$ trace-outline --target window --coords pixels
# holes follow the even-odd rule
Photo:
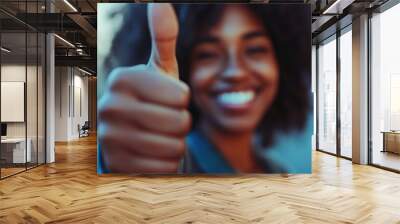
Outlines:
[[[370,118],[371,122],[370,129],[370,136],[372,143],[371,159],[373,164],[397,170],[400,170],[400,105],[399,101],[400,93],[400,65],[399,61],[400,43],[400,31],[397,26],[400,20],[400,4],[399,4],[381,13],[373,15],[371,19],[371,79]]]
[[[324,43],[320,44],[318,50],[318,113],[318,149],[324,151],[332,153],[336,153],[336,117],[336,84],[337,80],[336,61],[336,36],[333,36]]]
[[[342,35],[340,37],[340,154],[345,157],[352,158],[352,38],[351,25],[348,28],[344,30]]]
[[[318,116],[317,127],[318,132],[317,143],[317,148],[322,151],[334,154],[343,157],[351,159],[352,155],[352,64],[352,26],[350,24],[338,32],[339,36],[335,35],[320,43],[317,52],[318,87],[317,96],[318,100],[317,105],[317,112]]]

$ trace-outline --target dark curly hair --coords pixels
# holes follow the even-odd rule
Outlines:
[[[273,104],[264,116],[258,127],[257,132],[260,136],[264,147],[272,144],[277,131],[288,132],[293,130],[300,131],[305,127],[307,119],[312,111],[311,78],[311,11],[308,5],[302,4],[288,4],[284,6],[272,4],[267,5],[253,4],[242,4],[256,14],[263,23],[273,42],[279,65],[280,77],[278,93]],[[120,66],[129,66],[147,63],[151,50],[150,36],[146,19],[146,4],[132,4],[122,10],[124,17],[123,25],[113,40],[111,52],[105,60],[105,70],[102,75],[107,74],[114,68]],[[176,4],[174,7],[180,23],[177,47],[177,57],[179,66],[180,78],[189,85],[189,69],[191,65],[190,58],[191,49],[195,46],[200,33],[209,29],[219,20],[224,4]],[[192,101],[190,107],[195,127],[200,112]]]

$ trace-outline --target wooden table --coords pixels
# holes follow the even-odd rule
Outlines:
[[[381,152],[390,152],[398,154],[400,154],[400,131],[384,131],[380,133],[383,133],[383,151]]]

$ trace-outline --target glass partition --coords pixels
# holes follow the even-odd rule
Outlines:
[[[1,48],[0,67],[1,95],[0,102],[1,120],[0,169],[0,177],[1,179],[37,166],[37,165],[45,163],[45,62],[46,57],[45,46],[46,42],[45,35],[35,28],[13,17],[14,13],[18,17],[24,16],[26,12],[31,13],[39,13],[43,12],[44,1],[9,1],[5,2],[1,1],[0,7],[16,10],[12,13],[6,14],[0,11],[0,44]]]
[[[7,51],[2,50],[1,65],[1,119],[3,130],[1,144],[2,168],[1,172],[3,178],[25,170],[26,168],[26,162],[30,162],[31,152],[27,143],[26,135],[27,131],[26,118],[26,86],[27,68],[26,63],[27,59],[26,36],[26,32],[18,32],[2,33],[1,40],[2,49],[7,49]]]
[[[28,169],[37,166],[37,152],[38,148],[37,139],[37,104],[38,106],[37,97],[37,87],[38,65],[38,33],[33,29],[27,29],[27,50],[28,54],[27,65],[27,94],[27,114],[27,141],[29,145],[31,152],[31,156],[30,160],[27,164]],[[27,1],[27,7],[25,11],[30,14],[34,13],[38,13],[38,7],[37,1]],[[37,23],[38,17],[31,18],[32,22]]]
[[[337,77],[336,66],[336,36],[333,36],[326,41],[320,44],[318,48],[318,96],[318,140],[318,149],[327,152],[336,154],[336,91],[336,81]]]

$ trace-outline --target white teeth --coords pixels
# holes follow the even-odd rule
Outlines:
[[[255,94],[254,93],[253,91],[239,91],[237,92],[228,92],[220,94],[217,98],[218,102],[222,104],[237,105],[245,104],[249,102],[253,99]]]

